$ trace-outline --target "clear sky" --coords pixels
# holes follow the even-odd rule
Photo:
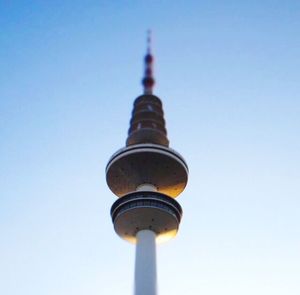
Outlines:
[[[0,292],[4,295],[66,295],[133,294],[134,247],[118,238],[113,230],[109,210],[116,198],[106,186],[104,169],[109,157],[125,144],[133,100],[142,92],[141,81],[147,28],[153,29],[155,63],[156,93],[163,101],[169,139],[172,147],[184,156],[191,170],[187,188],[178,199],[185,211],[178,237],[158,247],[158,274],[160,294],[247,295],[300,295],[300,137],[300,90],[299,86],[300,50],[300,2],[296,0],[225,1],[0,1]]]

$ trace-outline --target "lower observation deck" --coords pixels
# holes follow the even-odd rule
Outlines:
[[[167,240],[176,235],[182,215],[182,209],[178,202],[172,198],[157,192],[144,191],[131,193],[117,200],[113,205],[111,209],[111,215],[115,230],[120,237],[131,242],[135,242],[137,232],[147,229],[147,230],[151,230],[156,233],[158,240]]]

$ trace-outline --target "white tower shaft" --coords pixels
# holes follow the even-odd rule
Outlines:
[[[157,295],[156,270],[156,235],[153,231],[149,230],[140,230],[136,236],[137,240],[136,249],[135,272],[135,291],[134,295]]]

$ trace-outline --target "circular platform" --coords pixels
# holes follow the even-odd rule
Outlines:
[[[188,167],[184,160],[178,153],[171,149],[160,145],[150,144],[139,144],[126,147],[116,152],[109,161],[106,168],[106,177],[107,183],[112,192],[118,196],[121,197],[129,193],[136,191],[137,187],[144,184],[150,184],[156,187],[157,191],[174,198],[180,194],[184,189],[187,183],[188,177]]]
[[[138,231],[147,229],[155,232],[157,236],[157,240],[165,241],[173,237],[177,233],[182,214],[182,209],[178,202],[172,198],[157,192],[150,192],[137,192],[129,194],[117,200],[113,205],[111,209],[111,215],[116,233],[122,238],[133,243],[136,241],[136,235]]]

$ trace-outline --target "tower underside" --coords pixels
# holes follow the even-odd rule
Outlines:
[[[181,155],[171,149],[161,145],[147,143],[129,146],[120,150],[112,156],[107,165],[106,172],[107,183],[114,194],[120,197],[132,192],[136,191],[138,187],[144,184],[152,184],[158,192],[162,193],[174,198],[178,196],[184,189],[186,185],[188,177],[188,170],[187,165]]]

